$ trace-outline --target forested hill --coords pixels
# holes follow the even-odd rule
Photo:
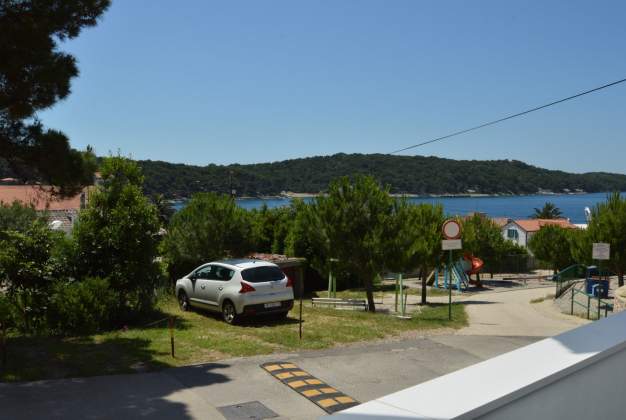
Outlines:
[[[597,172],[593,173],[575,174],[538,168],[519,161],[503,160],[492,161],[456,160],[419,156],[401,156],[378,154],[338,154],[330,156],[322,156],[288,160],[270,163],[220,166],[213,164],[203,167],[155,161],[139,161],[146,177],[146,190],[148,194],[161,193],[170,198],[187,197],[198,191],[228,192],[231,179],[238,196],[278,195],[284,191],[302,193],[316,193],[325,191],[331,180],[344,175],[365,174],[372,175],[384,184],[390,185],[392,193],[425,194],[460,194],[473,193],[496,194],[532,194],[546,189],[554,192],[581,191],[590,192],[613,191],[626,191],[626,175]]]

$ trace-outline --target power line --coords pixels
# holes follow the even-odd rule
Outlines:
[[[621,83],[626,82],[626,78],[597,87],[562,99],[521,112],[479,125],[443,136],[426,141],[410,146],[390,152],[390,154],[394,154],[446,139],[456,136],[505,121],[517,117],[536,111],[564,102],[570,100],[616,85]]]

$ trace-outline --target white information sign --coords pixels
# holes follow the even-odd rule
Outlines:
[[[442,250],[455,250],[462,249],[462,240],[460,239],[450,239],[448,240],[442,240]]]
[[[609,260],[610,258],[610,244],[608,243],[593,243],[592,252],[592,258],[598,260]]]

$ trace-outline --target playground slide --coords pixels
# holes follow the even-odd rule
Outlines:
[[[459,291],[463,288],[467,288],[470,281],[469,275],[478,273],[483,268],[484,264],[483,260],[470,254],[465,254],[464,257],[454,263],[453,268],[450,273],[451,277],[450,281],[454,284]],[[427,285],[433,285],[437,288],[440,287],[439,284],[440,271],[438,267],[427,277]],[[447,279],[445,279],[445,268],[443,275],[444,279],[444,283],[443,287],[447,288]]]
[[[470,275],[480,272],[484,264],[483,260],[479,258],[472,255],[465,255],[464,258],[466,260],[470,263],[469,269],[465,271]]]

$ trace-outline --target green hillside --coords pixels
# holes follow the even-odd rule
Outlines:
[[[343,175],[367,174],[390,186],[393,193],[421,194],[464,194],[468,193],[499,194],[531,194],[543,190],[558,192],[576,191],[595,192],[619,190],[626,191],[626,175],[597,172],[593,173],[575,174],[538,168],[519,161],[504,160],[486,161],[455,160],[420,156],[401,156],[378,154],[338,154],[330,156],[321,156],[268,163],[240,165],[210,165],[203,167],[155,161],[139,161],[146,177],[146,193],[161,193],[170,198],[187,197],[198,191],[228,192],[231,179],[238,196],[278,195],[282,192],[313,193],[323,192],[332,179]]]

